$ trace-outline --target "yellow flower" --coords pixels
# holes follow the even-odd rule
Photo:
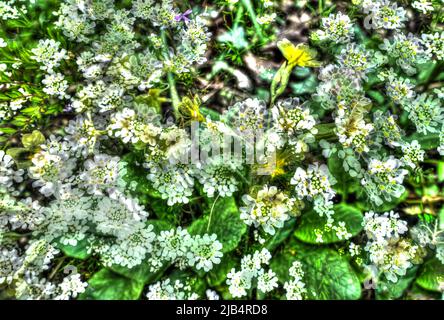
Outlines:
[[[301,43],[297,45],[292,44],[288,39],[283,39],[276,44],[288,62],[288,65],[293,67],[297,66],[304,67],[318,67],[322,64],[316,59],[317,54],[315,50],[309,48],[308,45]]]
[[[183,118],[187,120],[192,121],[204,122],[206,121],[205,117],[201,114],[200,109],[201,102],[199,97],[196,95],[193,99],[186,97],[183,98],[179,106],[179,110]]]

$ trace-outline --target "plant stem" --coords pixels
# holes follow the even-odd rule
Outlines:
[[[257,19],[251,0],[241,0],[242,4],[245,8],[247,11],[251,21],[252,22],[255,29],[255,31],[261,42],[264,40],[264,37],[262,33],[262,29],[258,22],[257,23]]]
[[[207,226],[207,231],[208,233],[211,223],[212,215],[214,208],[215,205],[220,195],[221,194],[218,194],[213,203],[211,209],[209,219]]]
[[[169,85],[170,95],[171,101],[176,119],[179,117],[179,109],[180,99],[176,86],[174,75],[172,72],[168,72],[167,75],[167,80]],[[164,58],[168,60],[168,44],[167,40],[166,31],[167,30],[163,29],[161,31],[161,35],[164,51],[163,49]]]
[[[233,26],[233,29],[236,29],[239,25],[244,13],[244,6],[240,5],[236,12],[236,15]]]

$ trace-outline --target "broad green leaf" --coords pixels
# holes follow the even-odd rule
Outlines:
[[[276,273],[281,284],[290,279],[288,271],[294,261],[300,261],[303,265],[304,276],[302,280],[305,284],[308,299],[323,300],[358,300],[361,296],[361,286],[358,278],[346,258],[333,250],[328,248],[305,245],[294,240],[284,247],[282,251],[274,256],[271,263],[271,268]]]
[[[211,234],[216,233],[218,241],[222,243],[223,247],[222,251],[225,253],[234,250],[238,245],[242,237],[247,230],[247,226],[240,218],[240,214],[234,199],[233,197],[227,197],[225,198],[218,198],[215,203],[210,203],[209,207],[206,211],[203,217],[193,222],[187,230],[192,234],[204,234],[206,233]]]
[[[314,93],[318,84],[317,78],[314,74],[309,77],[301,82],[289,84],[292,89],[294,94],[297,95],[302,95],[308,93]]]
[[[337,182],[333,187],[339,194],[343,195],[357,191],[361,185],[357,179],[351,177],[344,169],[343,164],[344,160],[338,157],[336,152],[329,157],[327,162],[330,173],[334,176]]]
[[[304,242],[312,244],[320,244],[320,243],[316,241],[317,236],[316,235],[315,230],[319,228],[322,230],[326,222],[326,218],[321,216],[313,210],[303,214],[300,219],[301,221],[294,234],[296,238]],[[348,232],[355,236],[362,230],[362,223],[363,217],[361,211],[351,206],[344,204],[339,204],[334,206],[335,213],[333,217],[337,223],[342,221],[344,222]],[[338,239],[335,230],[329,229],[323,231],[323,241],[321,244],[326,244],[344,241],[346,239]]]
[[[63,251],[63,252],[66,256],[78,259],[85,260],[92,254],[88,253],[88,243],[87,239],[84,239],[80,241],[79,240],[76,246],[66,245],[59,243],[57,245],[58,248]]]
[[[185,270],[180,270],[176,269],[167,277],[170,279],[171,283],[173,283],[177,280],[181,281],[182,283],[190,286],[191,288],[191,293],[196,293],[199,297],[200,299],[205,298],[205,294],[206,284],[203,277],[199,277],[192,273],[192,272]]]
[[[237,267],[236,259],[231,254],[227,254],[222,257],[221,263],[213,266],[213,268],[210,272],[206,273],[206,277],[207,281],[210,286],[215,287],[222,285],[224,285],[228,274],[231,270],[233,268]]]
[[[360,201],[356,202],[356,206],[363,211],[373,210],[374,211],[381,213],[389,211],[394,209],[395,208],[400,204],[406,200],[409,194],[407,190],[398,198],[394,198],[390,201],[389,202],[387,201],[383,203],[383,204],[379,206],[375,206],[370,203],[366,197],[363,201]]]
[[[277,229],[276,234],[271,237],[266,241],[264,245],[269,251],[273,251],[292,234],[296,223],[297,218],[295,219],[289,219],[291,220],[285,222],[284,227],[280,229]]]
[[[376,288],[376,299],[381,300],[389,300],[401,298],[404,294],[407,289],[414,280],[418,269],[416,266],[409,269],[405,275],[399,278],[397,282],[393,282],[389,280],[384,279],[379,281]]]
[[[94,274],[88,282],[88,286],[85,291],[85,292],[80,295],[79,299],[84,300],[134,300],[139,299],[143,289],[144,283],[121,276],[107,269],[102,269]]]
[[[417,140],[423,149],[426,150],[436,149],[440,144],[439,133],[430,133],[426,135],[425,135],[421,133],[415,133],[406,138],[407,143],[408,142],[412,142],[413,140]]]
[[[425,263],[422,268],[416,280],[416,283],[423,288],[431,291],[442,292],[442,288],[440,291],[440,284],[444,282],[444,265],[437,258],[433,258]]]
[[[150,183],[147,178],[148,170],[136,164],[138,162],[137,155],[132,153],[129,153],[123,157],[119,164],[119,168],[118,187],[128,190],[136,196],[137,196],[140,202],[144,204],[148,203],[151,200],[148,198],[153,198],[157,199],[162,197],[157,191],[153,189]]]

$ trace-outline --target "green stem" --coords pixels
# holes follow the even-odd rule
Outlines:
[[[262,41],[264,40],[264,37],[262,33],[262,29],[258,22],[257,23],[257,19],[251,0],[241,0],[242,4],[245,8],[247,11],[251,21],[252,22],[255,29],[255,31],[261,42]]]
[[[170,95],[171,100],[174,112],[176,119],[179,117],[179,109],[180,99],[176,86],[174,75],[172,72],[168,72],[167,75],[167,80],[169,85]],[[167,40],[166,31],[167,30],[163,29],[161,31],[161,36],[163,43],[164,52],[163,52],[165,59],[168,59],[168,48],[169,48]]]
[[[244,12],[244,6],[239,6],[236,12],[236,15],[233,26],[233,29],[235,29],[239,26],[240,22],[242,19]]]
[[[212,215],[214,208],[215,205],[220,195],[221,194],[218,194],[212,205],[210,213],[209,220],[207,226],[207,232],[209,232],[209,230],[211,223]]]

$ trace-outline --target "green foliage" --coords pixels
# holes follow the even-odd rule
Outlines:
[[[84,240],[78,241],[77,246],[65,245],[59,242],[58,244],[58,248],[63,251],[63,252],[66,256],[82,260],[84,260],[91,256],[91,255],[88,251],[88,243],[87,239],[82,239]]]
[[[224,198],[217,198],[214,200],[210,201],[208,207],[203,216],[192,223],[188,229],[189,233],[194,235],[207,233],[210,234],[216,233],[218,241],[222,243],[224,253],[230,252],[236,248],[241,240],[242,236],[246,233],[247,227],[244,222],[240,219],[240,213],[233,197],[226,197]]]
[[[414,266],[407,271],[406,275],[400,277],[397,282],[393,282],[388,280],[384,278],[378,281],[376,289],[376,298],[380,300],[389,300],[398,299],[402,297],[407,289],[409,288],[414,281],[417,273],[418,267]]]
[[[88,282],[88,286],[85,292],[80,295],[79,299],[84,300],[134,300],[139,298],[142,292],[144,285],[144,283],[121,276],[107,269],[102,269],[94,274]]]
[[[422,267],[416,280],[416,283],[423,288],[427,290],[438,292],[443,292],[440,288],[441,283],[444,281],[444,266],[437,258],[433,258],[425,263]]]
[[[326,218],[321,216],[313,210],[304,213],[300,219],[300,223],[294,234],[297,239],[310,244],[321,244],[315,240],[317,238],[315,230],[323,227],[326,223]],[[342,203],[334,206],[334,216],[335,221],[341,221],[345,222],[346,230],[354,236],[358,234],[363,229],[362,225],[363,217],[361,211],[351,206]],[[335,231],[330,228],[330,229],[324,231],[322,239],[323,239],[322,244],[326,244],[340,242],[345,240],[338,238]]]
[[[331,249],[305,245],[292,240],[272,259],[271,267],[276,273],[281,283],[283,283],[289,279],[288,271],[294,261],[299,260],[303,265],[303,270],[305,274],[303,281],[306,285],[308,298],[318,300],[331,300],[342,299],[355,300],[361,298],[361,286],[357,276],[349,264],[347,259]]]

